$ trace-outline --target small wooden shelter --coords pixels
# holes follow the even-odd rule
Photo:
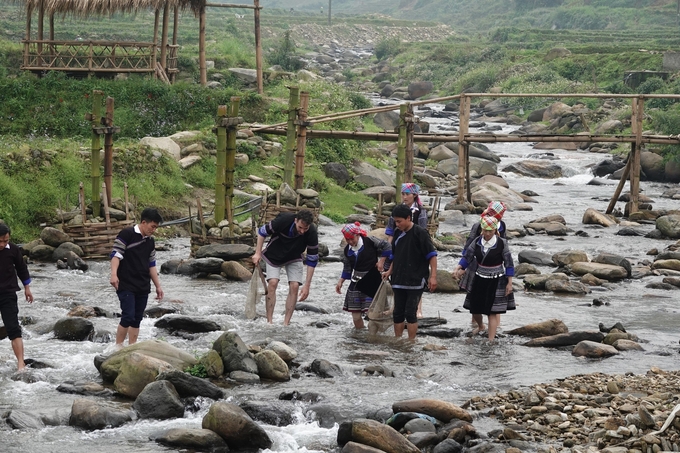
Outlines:
[[[21,69],[35,72],[58,71],[87,74],[126,73],[148,73],[169,83],[173,82],[178,70],[177,63],[179,10],[191,10],[199,20],[199,65],[201,84],[207,85],[206,38],[206,7],[246,8],[255,10],[256,57],[258,80],[258,92],[262,95],[262,57],[259,20],[261,7],[258,0],[253,0],[254,5],[216,4],[208,3],[204,0],[13,0],[26,7],[26,31]],[[155,11],[153,38],[150,42],[129,42],[78,40],[54,40],[54,16],[72,16],[85,19],[94,16],[110,16],[116,13],[133,14],[150,10]],[[37,32],[34,38],[31,31],[32,18],[37,11]],[[170,13],[173,17],[172,39],[169,43]],[[44,30],[45,16],[49,21],[49,31],[46,38]],[[158,41],[159,29],[161,37]]]

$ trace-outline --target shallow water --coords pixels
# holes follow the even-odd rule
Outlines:
[[[292,381],[230,388],[230,401],[276,399],[282,391],[319,392],[338,413],[359,417],[403,399],[423,397],[440,398],[460,404],[473,395],[491,393],[582,373],[643,373],[651,367],[678,369],[680,310],[675,291],[647,290],[646,283],[662,280],[660,276],[618,283],[610,290],[596,290],[586,296],[567,296],[548,293],[516,293],[518,309],[502,316],[501,332],[530,323],[558,317],[572,330],[596,330],[600,322],[609,327],[618,321],[645,341],[643,352],[628,352],[601,361],[573,357],[569,351],[523,347],[524,339],[502,336],[494,347],[480,339],[468,344],[463,338],[447,339],[420,336],[415,344],[389,337],[370,338],[363,332],[354,332],[349,314],[341,312],[343,297],[333,291],[341,270],[341,263],[321,263],[316,270],[309,301],[330,311],[327,315],[296,311],[290,327],[282,327],[285,284],[280,285],[274,325],[268,325],[262,317],[250,322],[242,316],[247,284],[161,275],[166,297],[163,305],[177,307],[187,316],[208,317],[228,329],[236,330],[247,344],[281,339],[297,350],[303,367],[319,357],[341,365],[346,375],[337,379],[321,379],[301,369]],[[95,305],[111,312],[118,311],[117,297],[108,283],[109,268],[107,262],[91,262],[89,272],[56,270],[53,265],[30,265],[36,302],[32,306],[20,301],[20,316],[31,316],[37,324],[25,326],[26,356],[49,363],[53,368],[29,371],[36,381],[30,384],[11,380],[16,364],[7,340],[0,349],[0,408],[60,413],[67,418],[75,396],[56,392],[56,387],[66,380],[100,380],[92,359],[111,346],[106,343],[57,341],[50,333],[40,334],[76,304]],[[673,242],[615,235],[618,227],[606,229],[580,224],[583,213],[589,206],[604,212],[615,186],[588,186],[590,165],[604,157],[583,152],[551,151],[570,176],[554,180],[540,180],[502,173],[513,189],[520,191],[528,189],[540,194],[532,212],[509,211],[504,219],[510,228],[516,228],[532,219],[551,214],[562,214],[573,231],[584,230],[589,237],[568,236],[564,238],[539,235],[515,239],[509,243],[515,258],[522,248],[554,253],[566,249],[584,249],[591,258],[602,252],[619,253],[635,263],[648,259],[647,250],[666,247]],[[168,450],[148,440],[153,433],[172,427],[199,427],[211,401],[202,399],[199,411],[171,421],[137,421],[120,428],[91,432],[60,426],[29,432],[0,427],[1,451],[42,453],[67,450],[76,453],[111,451],[155,452]],[[295,408],[299,423],[285,427],[264,426],[275,444],[269,452],[322,452],[335,450],[337,427],[321,428],[306,404]],[[470,316],[462,308],[463,294],[425,294],[424,316],[440,316],[448,321],[447,327],[469,328]],[[197,355],[207,352],[220,332],[197,335],[193,340],[175,337],[153,326],[155,320],[144,319],[139,340],[159,338]],[[493,144],[489,147],[503,157],[499,168],[538,152],[525,144]],[[158,253],[158,261],[189,257],[188,239],[172,239],[169,251]],[[677,207],[679,203],[658,197],[666,185],[641,182],[645,194],[656,200],[655,207]],[[320,227],[320,240],[330,246],[331,254],[339,255],[339,227]],[[395,371],[395,378],[360,376],[362,368],[377,363]],[[97,331],[116,332],[117,318],[93,319]],[[440,253],[439,269],[452,269],[460,257],[454,253]],[[467,225],[442,225],[442,231],[466,231],[478,216],[466,216]],[[427,342],[447,347],[434,353],[422,351]],[[474,422],[482,431],[493,427],[488,418]],[[589,306],[595,296],[609,301],[609,306]],[[328,321],[327,329],[311,326],[318,321]],[[654,226],[644,224],[638,228],[649,231]]]

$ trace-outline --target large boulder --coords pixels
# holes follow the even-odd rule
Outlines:
[[[680,161],[672,158],[666,162],[664,170],[664,174],[665,180],[672,183],[676,183],[680,182]]]
[[[201,333],[221,330],[221,326],[215,322],[206,318],[194,318],[182,315],[165,315],[154,324],[155,327],[160,328],[167,329],[171,331],[178,331],[194,333]]]
[[[477,205],[487,205],[492,201],[501,201],[511,206],[519,204],[523,202],[522,195],[513,190],[492,182],[488,181],[475,185],[471,192],[473,203]]]
[[[600,212],[592,208],[588,208],[584,213],[582,220],[582,224],[591,224],[600,225],[606,227],[613,226],[617,224],[614,218],[608,215],[600,213]]]
[[[344,164],[336,162],[329,162],[324,165],[324,172],[325,176],[334,180],[339,186],[344,187],[351,178],[349,172],[347,168]]]
[[[554,267],[555,265],[550,254],[534,250],[524,249],[519,252],[518,257],[519,263],[527,263],[535,265],[539,265],[550,266]]]
[[[134,413],[129,409],[120,404],[90,400],[88,399],[78,398],[73,401],[69,421],[69,425],[89,430],[96,430],[108,428],[116,428],[133,420]]]
[[[57,321],[54,326],[54,334],[57,339],[69,341],[79,341],[92,340],[95,331],[93,323],[87,319],[80,317],[68,317]]]
[[[552,256],[552,260],[558,267],[567,265],[572,264],[576,262],[588,262],[589,260],[586,252],[579,250],[566,250],[557,253]]]
[[[224,365],[225,373],[236,371],[244,371],[249,373],[258,374],[258,369],[257,364],[254,359],[248,348],[237,333],[233,332],[224,332],[213,344],[213,349],[219,353],[222,359]]]
[[[426,414],[446,423],[454,419],[472,422],[472,417],[470,413],[456,405],[452,403],[444,401],[432,399],[413,399],[393,403],[392,408],[394,413],[403,412],[413,412]]]
[[[224,276],[229,280],[236,281],[248,281],[252,278],[252,273],[238,261],[224,261],[221,266],[220,273]]]
[[[665,165],[664,158],[660,155],[652,152],[644,151],[640,155],[640,162],[642,170],[649,180],[654,181],[663,181],[665,174]]]
[[[470,170],[471,173],[476,173],[479,177],[487,175],[497,175],[497,164],[487,160],[471,157],[469,158]],[[436,168],[436,170],[446,175],[458,175],[458,156],[440,161]]]
[[[543,116],[542,121],[550,121],[559,118],[564,115],[572,113],[572,108],[569,106],[561,102],[555,102],[545,109]]]
[[[255,69],[245,68],[228,68],[229,72],[242,81],[246,83],[252,84],[257,83],[257,72]]]
[[[569,277],[563,273],[552,273],[550,274],[526,275],[523,281],[524,287],[528,290],[546,290],[547,285],[549,281],[559,280],[564,281],[569,281]]]
[[[62,244],[66,242],[73,242],[69,235],[62,231],[58,229],[51,227],[46,227],[41,231],[40,238],[44,244],[57,248]]]
[[[136,398],[148,384],[155,381],[157,376],[161,373],[173,369],[172,365],[164,361],[135,352],[133,352],[125,357],[122,363],[118,374],[113,384],[116,391],[131,398]]]
[[[436,292],[441,292],[445,293],[450,292],[456,292],[460,291],[459,281],[455,279],[449,271],[441,269],[437,269],[437,287]]]
[[[72,242],[64,242],[55,248],[52,258],[53,261],[62,260],[67,260],[71,253],[75,254],[79,257],[83,257],[84,253],[81,247],[76,244]]]
[[[202,273],[211,274],[218,274],[220,273],[223,260],[219,258],[199,258],[195,259],[188,259],[181,262],[177,269],[177,273],[181,275],[185,275],[189,276]]]
[[[104,382],[113,383],[117,376],[123,363],[127,356],[133,353],[137,353],[156,358],[170,364],[176,369],[183,370],[196,364],[197,360],[194,356],[161,340],[147,340],[126,347],[103,359],[99,356],[95,358],[95,365],[100,372]]]
[[[244,244],[208,244],[210,245],[201,246],[195,253],[196,258],[218,258],[224,261],[235,261],[252,256],[255,252],[254,247]]]
[[[352,442],[369,446],[386,453],[420,453],[420,449],[410,442],[401,434],[393,428],[387,425],[374,420],[364,419],[356,419],[352,421],[342,423],[338,431],[337,439],[338,445],[345,446],[347,443]]]
[[[578,281],[570,281],[553,279],[546,281],[545,290],[557,293],[585,294],[589,293],[590,289],[584,284]]]
[[[392,202],[396,197],[396,190],[394,186],[376,186],[374,187],[370,187],[361,191],[361,193],[372,198],[377,199],[382,195],[383,202],[388,203]]]
[[[628,277],[628,270],[620,266],[591,262],[578,262],[570,265],[569,268],[574,274],[581,276],[589,273],[598,278],[610,281],[623,279]]]
[[[412,82],[408,85],[408,89],[409,99],[413,100],[419,98],[432,92],[433,88],[433,83],[428,81],[423,82]]]
[[[599,343],[604,339],[604,334],[599,331],[575,331],[548,336],[535,338],[524,344],[525,346],[534,347],[559,347],[575,345],[583,341],[587,341]]]
[[[394,186],[395,184],[394,173],[386,170],[381,170],[366,162],[362,161],[356,161],[353,165],[353,170],[356,174],[354,180],[370,187],[381,186]]]
[[[341,368],[336,364],[330,362],[324,359],[315,359],[310,366],[310,370],[319,376],[323,378],[333,378],[341,376],[344,374]]]
[[[160,419],[181,418],[184,414],[184,406],[177,392],[172,384],[168,381],[163,380],[149,383],[136,398],[133,407],[138,413],[141,418]]]
[[[178,161],[182,158],[181,153],[181,149],[179,145],[173,140],[168,137],[150,137],[149,136],[142,138],[139,142],[140,145],[147,146],[152,149],[157,149],[162,151],[166,153],[173,158]]]
[[[560,166],[549,161],[533,160],[526,160],[512,164],[510,164],[501,170],[505,172],[512,172],[529,177],[545,179],[553,179],[563,177],[562,169]]]
[[[527,325],[507,331],[506,334],[524,336],[532,338],[546,337],[547,336],[560,334],[568,332],[568,329],[564,322],[558,319],[552,319],[545,321]]]
[[[286,381],[290,380],[290,376],[288,367],[286,363],[277,353],[272,350],[264,350],[256,354],[254,358],[258,368],[258,373],[261,378],[276,381]]]
[[[228,445],[230,449],[267,449],[272,446],[272,442],[263,428],[253,421],[249,415],[242,409],[236,405],[224,402],[217,402],[212,405],[202,421],[202,428],[211,430],[217,433]]]
[[[487,147],[480,143],[475,144],[470,144],[468,147],[468,156],[482,159],[491,161],[495,163],[500,163],[501,160],[499,156],[497,155]],[[448,142],[443,145],[452,150],[458,156],[460,146],[458,142]]]
[[[180,397],[184,398],[191,397],[204,397],[216,400],[224,398],[224,391],[219,387],[208,380],[197,377],[176,369],[165,371],[159,374],[156,378],[157,381],[164,380],[170,382],[178,393]]]
[[[400,116],[398,112],[394,111],[389,111],[387,112],[382,112],[378,113],[373,117],[373,121],[375,125],[387,132],[394,132],[395,128],[399,127]]]
[[[628,272],[628,277],[630,277],[632,273],[632,266],[629,260],[622,256],[608,253],[601,253],[594,258],[593,258],[592,262],[597,263],[613,265],[623,267]]]
[[[150,438],[160,444],[170,447],[184,450],[185,449],[193,451],[209,451],[213,452],[224,451],[228,451],[228,447],[225,441],[216,433],[207,429],[173,428],[156,435]]]
[[[612,119],[613,120],[608,120],[598,125],[595,131],[595,134],[614,134],[623,130],[624,126],[620,120]]]
[[[428,157],[428,159],[438,162],[448,159],[455,158],[453,157],[457,155],[453,151],[443,144],[430,150]]]
[[[572,351],[572,355],[580,357],[595,358],[604,358],[619,354],[619,351],[613,346],[586,340],[578,343]]]
[[[271,350],[275,352],[284,362],[289,363],[296,358],[298,354],[296,350],[284,343],[280,341],[271,341],[266,347],[267,350]]]
[[[296,407],[287,402],[277,401],[257,401],[251,400],[240,403],[240,407],[254,420],[259,421],[276,426],[287,426],[295,423],[296,419],[295,413]]]
[[[680,215],[674,214],[662,216],[656,219],[656,228],[666,237],[674,239],[680,238]]]

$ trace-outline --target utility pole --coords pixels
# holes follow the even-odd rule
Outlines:
[[[328,5],[328,26],[331,26],[331,14],[332,0],[329,0]],[[679,2],[680,5],[680,0],[678,0]]]

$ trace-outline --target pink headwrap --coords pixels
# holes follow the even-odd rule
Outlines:
[[[346,224],[342,229],[343,236],[347,239],[351,238],[354,236],[363,236],[363,237],[367,236],[367,232],[359,226],[362,225],[358,222],[351,224]]]
[[[493,230],[497,230],[501,221],[492,216],[483,216],[480,220],[481,229],[490,231]]]
[[[401,193],[404,194],[413,194],[416,202],[418,206],[422,206],[422,203],[419,197],[420,188],[417,184],[413,183],[402,183],[401,189]]]
[[[499,220],[501,220],[504,214],[508,207],[503,202],[499,201],[491,201],[488,206],[482,213],[482,217],[485,216],[491,216]]]

